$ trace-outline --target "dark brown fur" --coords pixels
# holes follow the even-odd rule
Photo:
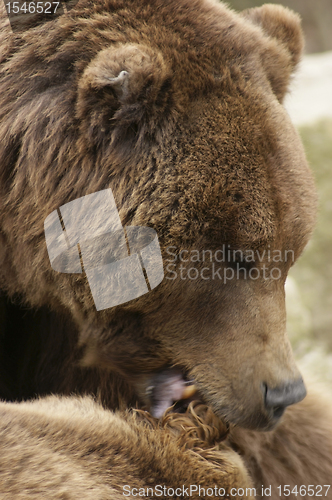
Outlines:
[[[56,273],[50,267],[42,226],[49,213],[70,200],[111,186],[123,224],[153,226],[157,231],[166,259],[169,244],[180,249],[218,249],[224,244],[237,248],[292,250],[297,258],[307,241],[314,225],[315,191],[300,141],[280,102],[302,49],[302,38],[297,16],[283,8],[265,7],[260,11],[263,27],[258,26],[258,11],[240,16],[213,1],[126,2],[110,0],[93,5],[80,2],[69,14],[16,36],[3,29],[0,83],[1,233],[1,288],[12,297],[19,295],[33,307],[47,306],[74,324],[50,333],[38,362],[32,361],[33,371],[58,370],[58,376],[44,377],[46,391],[77,391],[70,367],[82,355],[62,345],[75,345],[78,334],[82,346],[86,346],[85,365],[107,369],[91,385],[112,385],[105,396],[113,408],[122,403],[117,396],[119,383],[124,404],[146,403],[142,389],[148,376],[168,365],[180,364],[196,381],[204,397],[221,416],[253,427],[268,425],[262,406],[261,383],[276,387],[299,377],[286,336],[283,281],[292,262],[280,262],[281,280],[234,280],[225,287],[217,281],[165,281],[150,293],[127,304],[97,313],[84,276]],[[123,88],[112,88],[110,80],[126,69],[129,80]],[[54,362],[54,352],[65,360]]]
[[[18,312],[6,302],[1,351],[6,364],[0,384],[2,398],[17,399],[51,393],[96,393],[109,408],[150,407],[146,389],[153,375],[169,366],[180,366],[196,383],[202,397],[219,417],[252,429],[269,429],[276,423],[266,411],[262,384],[275,389],[299,378],[285,329],[284,283],[292,260],[278,263],[281,279],[234,280],[224,285],[218,281],[166,279],[150,293],[121,306],[96,312],[85,275],[70,275],[53,272],[48,259],[43,224],[49,213],[73,199],[111,187],[123,225],[151,226],[157,231],[165,261],[169,245],[179,250],[219,249],[224,244],[236,249],[292,251],[297,259],[311,235],[315,218],[316,194],[301,142],[282,104],[293,71],[302,53],[303,41],[298,16],[284,8],[269,5],[239,15],[213,0],[105,0],[98,2],[81,1],[67,14],[45,24],[36,18],[34,27],[13,36],[5,20],[1,29],[0,82],[0,287],[6,297],[34,310]],[[123,84],[113,82],[122,70],[127,72]],[[266,260],[254,263],[259,267],[273,265]],[[200,270],[213,265],[208,261],[196,266]]]

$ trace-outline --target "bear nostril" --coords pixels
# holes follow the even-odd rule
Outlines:
[[[265,397],[265,406],[268,410],[272,410],[274,417],[278,418],[282,415],[284,410],[286,407],[301,401],[306,395],[306,389],[303,382],[302,378],[289,382],[275,388],[271,388],[266,384],[264,384],[263,389]]]
[[[283,415],[285,408],[285,407],[278,406],[273,408],[273,417],[277,419],[278,419]]]

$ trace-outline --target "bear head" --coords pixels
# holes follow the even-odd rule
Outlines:
[[[300,139],[282,103],[304,46],[298,16],[283,7],[270,5],[248,10],[239,15],[214,0],[138,0],[128,2],[109,0],[92,5],[83,0],[66,15],[22,35],[16,51],[9,45],[1,83],[1,91],[3,187],[3,232],[6,236],[8,278],[4,286],[10,294],[21,293],[32,306],[61,304],[75,320],[85,352],[82,363],[118,373],[132,386],[140,405],[147,405],[156,414],[167,407],[188,380],[193,380],[201,398],[223,419],[250,428],[271,428],[277,422],[285,407],[302,399],[306,393],[287,338],[284,287],[287,273],[308,242],[315,221],[316,193]],[[42,225],[49,213],[70,201],[111,187],[123,226],[151,226],[157,233],[163,257],[165,276],[161,284],[147,294],[121,305],[97,312],[85,276],[58,273],[50,268]]]

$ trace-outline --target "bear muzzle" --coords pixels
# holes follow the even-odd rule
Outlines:
[[[267,384],[263,384],[262,388],[264,395],[265,408],[271,414],[273,419],[279,419],[284,412],[285,408],[303,400],[306,395],[306,389],[301,377],[293,381],[288,381],[284,384],[274,388],[269,387]]]

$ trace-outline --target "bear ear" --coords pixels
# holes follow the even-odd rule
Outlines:
[[[287,8],[279,5],[266,4],[261,7],[248,9],[240,14],[255,25],[261,28],[265,36],[269,37],[274,44],[267,46],[262,55],[263,64],[272,87],[279,100],[282,101],[288,89],[290,78],[301,58],[304,46],[304,39],[299,15]]]
[[[100,51],[85,69],[78,83],[78,91],[76,107],[76,116],[85,132],[92,141],[101,140],[117,127],[127,129],[134,124],[138,126],[147,116],[147,109],[149,109],[149,116],[151,120],[156,100],[160,104],[165,99],[159,99],[161,91],[169,88],[164,83],[170,80],[168,70],[161,54],[147,46],[132,44],[117,44]]]

